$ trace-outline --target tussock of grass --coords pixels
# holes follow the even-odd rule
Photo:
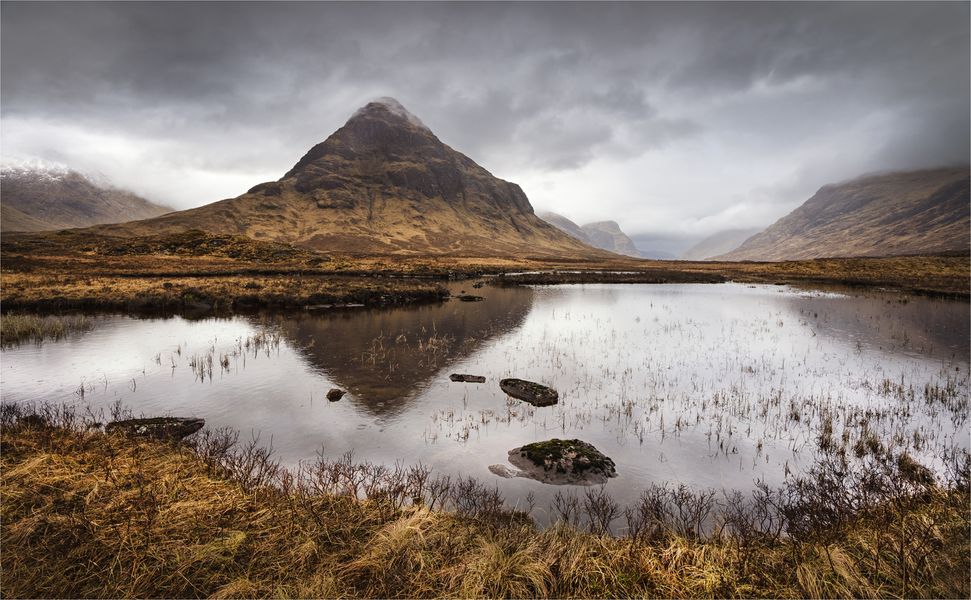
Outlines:
[[[27,314],[8,314],[0,316],[0,345],[7,346],[27,342],[39,342],[49,339],[56,340],[75,332],[83,332],[91,329],[93,325],[91,319],[82,315],[58,315],[42,316]]]
[[[234,438],[209,433],[190,447],[87,431],[82,426],[50,427],[51,418],[26,418],[8,407],[2,416],[2,524],[0,528],[2,584],[5,596],[116,597],[429,597],[617,597],[640,596],[687,597],[771,596],[859,597],[968,596],[968,489],[931,487],[875,505],[831,530],[779,537],[767,533],[684,535],[665,525],[626,539],[585,533],[563,522],[541,532],[525,519],[488,509],[439,511],[433,492],[419,505],[396,501],[390,472],[356,468],[346,459],[309,465],[298,474],[285,472],[252,447],[229,452]],[[366,501],[336,492],[347,484],[344,474],[370,488]]]

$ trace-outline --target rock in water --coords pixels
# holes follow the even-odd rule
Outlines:
[[[124,420],[112,422],[106,425],[106,432],[119,431],[128,435],[150,437],[162,439],[180,439],[199,431],[205,424],[205,420],[198,418],[157,417],[153,418],[145,418]]]
[[[450,380],[454,382],[479,383],[485,383],[487,379],[483,376],[479,376],[466,374],[454,374],[454,373],[450,375]]]
[[[466,302],[474,302],[483,301],[485,297],[475,295],[465,294],[461,294],[456,297],[461,301]]]
[[[521,470],[518,476],[528,477],[546,483],[558,485],[568,484],[589,485],[604,483],[610,478],[617,475],[614,461],[600,452],[591,444],[577,439],[563,440],[555,438],[547,441],[531,443],[509,451],[509,461]]]
[[[536,383],[524,380],[513,378],[507,378],[500,381],[500,387],[506,394],[529,403],[535,406],[541,407],[553,405],[558,402],[558,392],[552,388]]]
[[[346,392],[341,389],[333,388],[327,392],[326,397],[330,402],[335,402],[340,400],[344,396]]]

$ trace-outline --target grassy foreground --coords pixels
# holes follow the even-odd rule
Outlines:
[[[969,499],[967,486],[945,488],[913,483],[925,477],[917,469],[906,494],[849,512],[833,511],[820,479],[796,494],[814,501],[814,520],[802,529],[807,512],[788,514],[794,504],[777,495],[759,508],[724,515],[735,533],[698,534],[684,514],[650,522],[627,515],[634,536],[616,539],[589,525],[593,533],[578,531],[579,521],[540,531],[524,515],[500,510],[484,488],[457,481],[441,488],[421,470],[395,473],[372,466],[354,467],[349,460],[320,461],[295,473],[283,471],[255,446],[235,447],[233,435],[204,431],[194,447],[90,432],[71,416],[50,427],[51,418],[30,417],[6,406],[0,432],[2,509],[0,586],[5,597],[501,597],[754,597],[969,597]],[[793,534],[780,536],[775,512],[763,510],[778,502]],[[690,512],[700,497],[681,494],[680,510]],[[403,499],[417,491],[420,503]]]

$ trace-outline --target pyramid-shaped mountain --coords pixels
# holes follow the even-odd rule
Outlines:
[[[536,216],[520,186],[497,178],[473,161],[440,141],[424,124],[393,99],[387,98],[369,103],[354,114],[345,125],[312,149],[280,180],[258,184],[241,196],[147,220],[96,228],[99,234],[133,236],[182,232],[191,229],[297,244],[319,250],[360,254],[427,254],[488,257],[534,257],[601,256],[596,250],[559,231]]]

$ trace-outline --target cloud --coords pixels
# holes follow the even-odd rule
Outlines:
[[[0,4],[0,119],[2,156],[39,157],[95,170],[157,200],[183,208],[234,195],[260,181],[280,177],[307,149],[334,131],[367,99],[394,96],[443,140],[503,178],[521,183],[535,205],[581,220],[618,219],[629,233],[677,238],[700,237],[722,228],[767,225],[805,200],[821,185],[868,171],[914,167],[969,160],[970,12],[968,3],[613,3],[5,3]]]

